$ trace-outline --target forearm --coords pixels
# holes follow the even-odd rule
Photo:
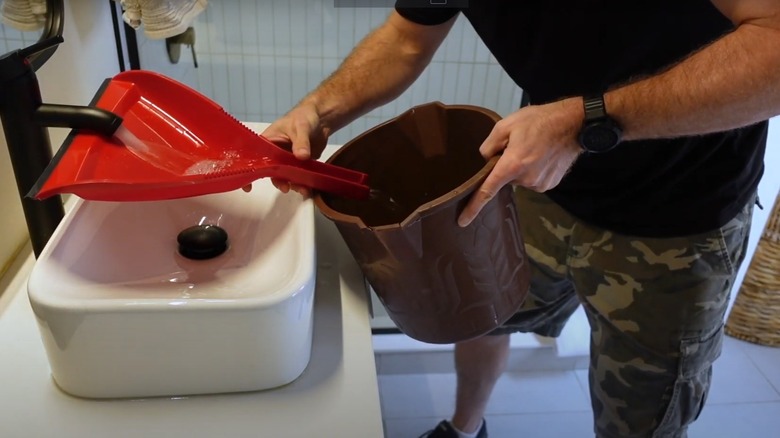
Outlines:
[[[433,55],[455,20],[439,26],[420,26],[407,21],[396,13],[392,13],[387,22],[368,35],[351,53],[334,73],[333,73],[301,102],[314,104],[324,125],[332,133],[363,114],[397,97],[414,82],[428,64]]]
[[[780,29],[775,20],[744,21],[734,32],[726,35],[665,72],[610,91],[605,95],[606,107],[624,128],[624,139],[661,138],[704,134],[741,127],[766,119],[780,113]]]

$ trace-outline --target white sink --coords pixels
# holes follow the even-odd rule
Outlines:
[[[312,336],[312,314],[315,273],[314,220],[313,203],[294,194],[284,195],[274,189],[268,179],[257,180],[251,193],[240,191],[169,201],[126,203],[77,201],[54,234],[34,266],[28,285],[29,297],[38,323],[55,382],[65,391],[73,395],[92,398],[114,398],[168,396],[262,390],[287,384],[301,375],[309,361]],[[177,235],[182,229],[199,224],[216,224],[228,233],[229,247],[225,253],[208,260],[191,260],[178,253]]]

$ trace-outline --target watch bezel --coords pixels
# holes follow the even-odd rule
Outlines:
[[[616,121],[607,114],[604,102],[603,94],[595,96],[583,97],[583,103],[585,115],[582,127],[578,136],[578,140],[580,145],[585,151],[593,153],[601,153],[609,151],[615,148],[622,141],[622,130]],[[594,136],[591,135],[594,130],[605,131],[613,134],[614,141],[610,141],[602,144],[593,143]]]

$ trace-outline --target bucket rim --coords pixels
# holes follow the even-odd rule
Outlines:
[[[381,231],[407,227],[417,221],[442,209],[445,203],[458,202],[463,198],[477,190],[495,166],[500,156],[495,156],[487,160],[482,168],[468,179],[456,187],[434,199],[419,206],[400,222],[375,226],[369,226],[358,216],[346,214],[335,210],[326,203],[319,191],[314,191],[313,196],[315,204],[322,214],[334,222],[347,223],[355,225],[360,229],[369,229],[375,231]],[[447,110],[468,110],[483,114],[497,122],[502,119],[499,114],[489,109],[475,105],[463,104],[445,104],[439,101],[435,101],[424,104],[417,105],[392,118],[385,121],[365,131],[340,147],[327,159],[325,163],[332,164],[344,152],[359,139],[387,125],[405,117],[421,108],[438,107]]]

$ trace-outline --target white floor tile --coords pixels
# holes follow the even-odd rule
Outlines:
[[[741,341],[726,336],[724,340],[723,351],[720,358],[716,361],[713,367],[713,379],[707,404],[780,401],[780,396],[759,369],[741,347]],[[780,368],[780,355],[775,358],[775,368]]]
[[[550,372],[505,373],[497,384],[487,408],[487,414],[543,413],[564,412],[590,412],[590,404],[573,371],[554,371]],[[454,374],[408,374],[404,375],[379,375],[383,415],[386,420],[405,418],[434,417],[448,418],[453,412],[456,381]]]
[[[576,369],[574,372],[577,378],[581,388],[588,397],[590,396],[589,390],[588,367],[581,369]]]
[[[378,375],[383,416],[384,420],[404,418],[431,417],[449,417],[454,409],[455,379],[454,374],[402,374],[398,375]]]
[[[574,371],[552,371],[544,372],[505,373],[496,386],[487,409],[487,414],[502,414],[556,412],[591,411],[590,403],[586,393],[581,388]]]
[[[732,341],[737,344],[742,350],[752,361],[773,386],[776,391],[780,394],[780,347],[770,347],[737,340]]]
[[[762,438],[780,438],[780,401],[771,403],[749,403],[710,405],[706,407],[697,421],[689,427],[689,438],[732,438],[739,437]]]
[[[519,437],[536,438],[593,438],[593,420],[590,412],[560,412],[556,413],[488,416],[487,421],[490,438],[515,438]]]

